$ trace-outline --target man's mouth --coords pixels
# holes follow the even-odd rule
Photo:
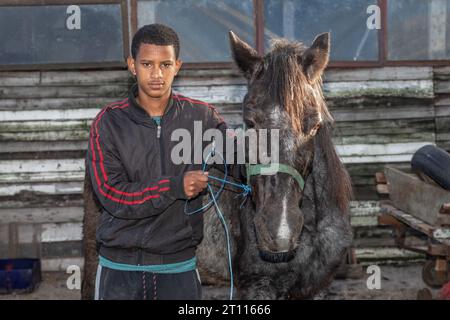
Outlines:
[[[164,82],[156,81],[155,82],[151,82],[149,83],[149,87],[152,89],[157,90],[162,88],[164,84]]]

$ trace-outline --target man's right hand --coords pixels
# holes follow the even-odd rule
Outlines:
[[[189,171],[184,174],[184,191],[186,195],[189,199],[193,198],[206,188],[208,180],[208,172],[204,172],[200,170],[196,171]]]

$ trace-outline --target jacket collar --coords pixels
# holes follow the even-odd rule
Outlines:
[[[136,122],[149,124],[156,125],[152,118],[149,115],[145,109],[137,102],[136,98],[138,94],[138,86],[136,82],[131,88],[129,94],[129,104],[132,115]],[[172,113],[174,106],[173,92],[172,91],[169,100],[161,120],[162,122],[166,118],[168,114]]]

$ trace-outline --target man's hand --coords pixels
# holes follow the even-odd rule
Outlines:
[[[206,188],[208,180],[208,172],[204,172],[200,170],[196,171],[189,171],[184,174],[184,191],[187,196],[189,199],[193,198]]]

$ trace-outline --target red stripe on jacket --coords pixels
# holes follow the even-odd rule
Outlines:
[[[104,160],[99,141],[98,123],[105,112],[109,109],[125,108],[129,106],[127,99],[126,99],[118,103],[114,103],[105,107],[102,111],[98,116],[94,124],[95,133],[97,134],[96,143],[97,149],[99,153],[100,159],[100,166],[104,179],[103,185],[108,189],[118,194],[128,196],[134,197],[143,195],[146,191],[153,191],[159,189],[159,192],[166,191],[170,189],[168,187],[160,189],[158,186],[150,187],[146,188],[140,192],[129,193],[121,191],[107,184],[108,178],[106,171],[103,164]],[[91,134],[91,151],[93,155],[93,159],[92,163],[96,180],[100,193],[106,197],[114,201],[125,204],[141,204],[147,200],[153,198],[157,198],[161,195],[157,194],[148,196],[141,200],[129,201],[114,197],[106,193],[102,189],[102,184],[95,164],[96,158],[96,154],[94,150],[93,144],[94,144],[93,138],[93,134]],[[167,179],[159,180],[158,184],[167,183],[171,181]]]
[[[181,96],[177,94],[173,94],[173,98],[179,101],[187,101],[189,102],[207,106],[209,108],[216,112],[221,122],[224,122],[224,119],[217,113],[216,108],[212,105],[208,103],[198,100],[192,99],[187,97]]]

